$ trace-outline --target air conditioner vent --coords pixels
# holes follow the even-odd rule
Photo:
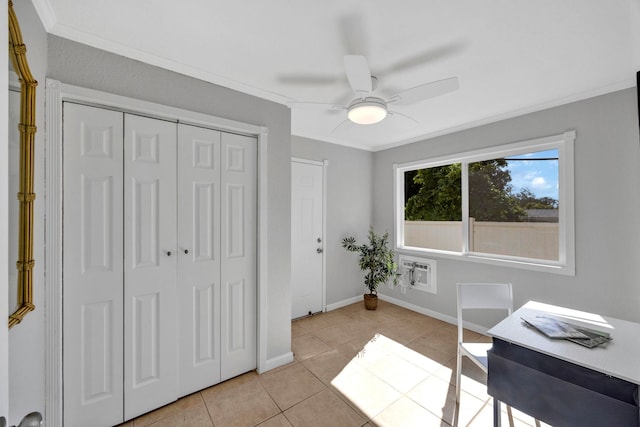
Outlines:
[[[403,293],[407,289],[414,289],[435,294],[437,293],[436,276],[436,260],[404,255],[400,255],[399,260],[399,273],[401,273],[401,282]]]

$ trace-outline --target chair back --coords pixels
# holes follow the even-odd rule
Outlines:
[[[458,342],[462,342],[463,336],[463,322],[462,311],[465,309],[500,309],[507,310],[509,316],[513,310],[513,296],[511,283],[457,283],[457,303],[458,337]]]

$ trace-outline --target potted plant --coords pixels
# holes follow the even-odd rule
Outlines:
[[[342,240],[342,245],[346,250],[360,253],[359,265],[362,271],[366,271],[365,280],[365,285],[369,292],[368,294],[364,294],[364,301],[366,309],[371,310],[376,310],[378,301],[377,292],[378,285],[386,282],[393,277],[393,284],[396,285],[398,280],[397,269],[397,265],[394,259],[394,251],[389,247],[388,238],[388,231],[383,235],[377,235],[371,226],[368,233],[369,243],[358,245],[354,236],[347,237]]]

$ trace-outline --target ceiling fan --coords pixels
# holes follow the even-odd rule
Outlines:
[[[458,78],[454,77],[427,83],[410,88],[397,93],[386,99],[373,94],[377,87],[377,78],[372,75],[366,57],[359,55],[344,55],[344,65],[348,81],[355,96],[349,104],[345,106],[332,104],[319,103],[297,102],[290,103],[290,107],[314,108],[321,107],[330,110],[346,110],[348,120],[356,124],[363,125],[375,124],[383,120],[389,115],[399,114],[405,116],[389,107],[393,105],[409,105],[454,91],[459,88]],[[417,123],[414,119],[409,119]]]

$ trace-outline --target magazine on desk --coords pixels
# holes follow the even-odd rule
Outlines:
[[[612,339],[608,333],[589,329],[584,327],[568,323],[549,316],[539,315],[535,316],[524,316],[520,318],[528,325],[543,333],[548,337],[554,339],[564,339],[586,347],[591,348],[607,343]]]

